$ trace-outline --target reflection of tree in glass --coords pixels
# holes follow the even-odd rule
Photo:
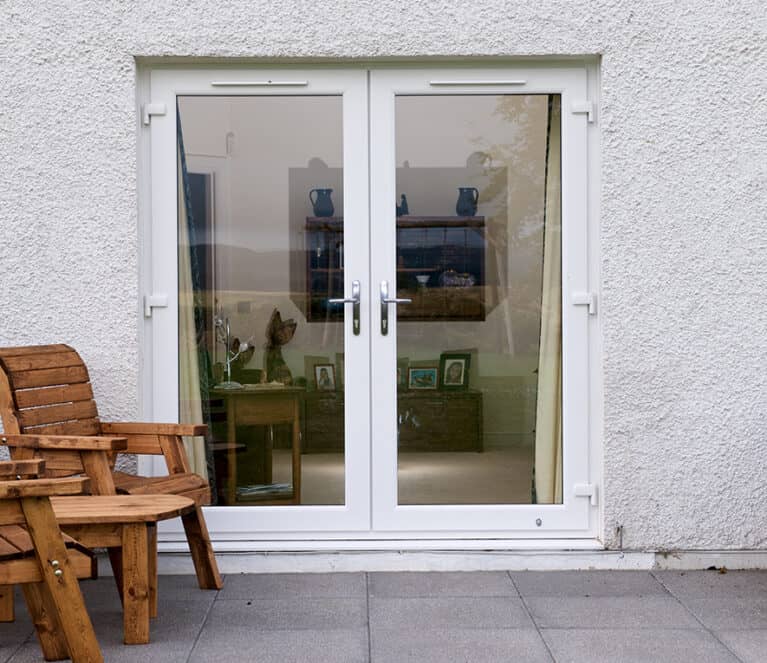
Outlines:
[[[493,114],[508,124],[507,138],[502,142],[491,144],[481,135],[473,141],[481,151],[471,157],[481,168],[480,201],[496,201],[496,215],[488,213],[487,234],[489,254],[496,254],[493,268],[497,270],[497,282],[500,286],[499,300],[511,298],[514,332],[515,338],[528,338],[534,346],[513,348],[513,352],[536,353],[541,302],[541,277],[545,202],[547,193],[546,188],[546,164],[548,144],[548,124],[551,118],[559,121],[560,95],[498,95],[496,99],[496,108]],[[559,223],[560,219],[547,221]],[[559,195],[559,188],[552,194]]]

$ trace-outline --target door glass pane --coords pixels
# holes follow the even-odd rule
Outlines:
[[[215,505],[344,504],[344,352],[343,307],[329,305],[327,300],[343,294],[343,219],[342,100],[340,96],[186,97],[178,97],[178,170],[179,356],[180,422],[210,424],[209,438],[191,438],[186,442],[195,471],[209,477]]]
[[[398,496],[400,504],[509,504],[562,502],[560,116],[560,95],[416,95],[396,97],[397,297],[413,299],[411,304],[398,305],[397,339],[398,345]]]

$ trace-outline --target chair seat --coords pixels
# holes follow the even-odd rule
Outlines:
[[[146,477],[115,471],[113,474],[115,486],[118,493],[134,495],[161,494],[181,495],[193,499],[198,506],[210,504],[211,498],[210,488],[206,480],[199,475],[192,473],[181,473],[158,477]]]

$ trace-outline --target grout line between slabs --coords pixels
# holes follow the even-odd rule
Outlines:
[[[536,631],[548,654],[552,662],[556,663],[556,660],[548,644],[542,634],[539,626],[534,618],[524,597],[516,584],[510,571],[506,571],[507,574],[515,590],[518,594],[524,608],[532,622]]]
[[[365,571],[366,600],[367,629],[368,643],[368,663],[372,663],[372,633],[370,623],[371,623],[370,614],[370,574]]]
[[[216,590],[216,594],[212,601],[211,600],[206,611],[205,616],[187,656],[186,663],[190,662],[194,651],[201,637],[202,632],[207,624],[212,609],[218,599],[221,590]],[[225,575],[224,577],[224,583],[225,581]]]
[[[708,633],[738,661],[741,663],[745,663],[726,643],[722,641],[714,631],[705,625],[683,601],[673,593],[659,577],[651,570],[648,573],[664,590],[670,596],[690,614],[701,626]]]

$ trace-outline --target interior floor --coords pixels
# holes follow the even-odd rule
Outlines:
[[[477,452],[402,452],[399,457],[399,504],[530,504],[533,460],[533,447],[517,447],[507,449]],[[340,453],[315,453],[302,455],[302,505],[344,504],[344,455]],[[274,481],[289,483],[291,479],[290,450],[274,449],[273,472]]]

